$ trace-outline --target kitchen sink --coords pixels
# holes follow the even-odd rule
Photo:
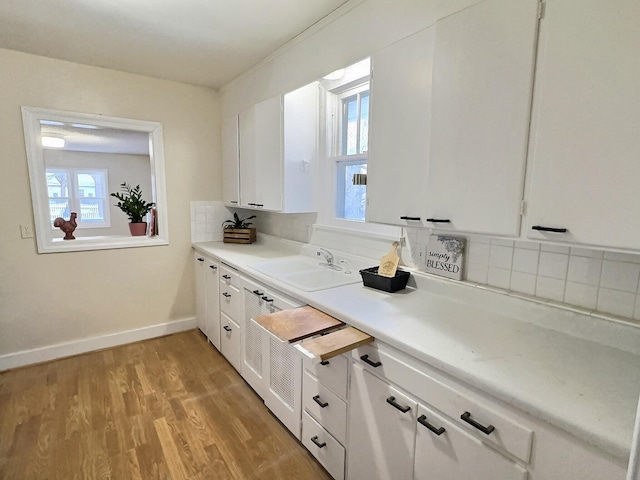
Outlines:
[[[360,282],[361,280],[357,270],[344,273],[350,270],[334,270],[320,264],[319,259],[299,255],[295,255],[249,264],[248,266],[268,276],[304,291],[317,291]]]

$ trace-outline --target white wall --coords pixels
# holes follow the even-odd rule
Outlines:
[[[0,144],[2,148],[0,202],[0,359],[12,353],[194,317],[194,294],[190,242],[190,199],[221,200],[219,94],[209,89],[61,61],[0,49]],[[20,106],[39,107],[159,122],[163,123],[170,241],[168,246],[37,255],[35,239],[20,239],[20,224],[34,225]]]

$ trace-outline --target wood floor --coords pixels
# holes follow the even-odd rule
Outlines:
[[[0,479],[61,480],[111,479],[118,480],[141,479],[302,479],[306,480],[331,478],[313,458],[268,411],[260,399],[198,330],[187,332],[11,371],[0,373]]]

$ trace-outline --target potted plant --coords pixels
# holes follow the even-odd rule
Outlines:
[[[133,188],[125,182],[120,185],[122,193],[111,193],[110,195],[119,200],[115,206],[119,207],[128,217],[130,221],[129,227],[132,236],[141,236],[146,234],[147,227],[147,223],[143,220],[156,203],[152,202],[146,202],[142,197],[142,192],[139,184]]]
[[[256,241],[256,228],[250,227],[252,223],[248,221],[257,217],[254,215],[244,218],[239,217],[237,213],[233,213],[233,219],[224,220],[223,225],[224,229],[223,238],[223,243],[236,243],[249,244]]]

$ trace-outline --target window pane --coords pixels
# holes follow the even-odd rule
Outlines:
[[[367,163],[355,164],[343,164],[338,165],[339,173],[339,183],[338,188],[340,189],[337,208],[337,216],[341,218],[352,220],[364,221],[366,209],[366,186],[362,185],[353,185],[353,174],[358,173],[367,173]]]
[[[83,223],[100,222],[104,222],[104,203],[102,199],[81,198],[80,203],[80,215]]]
[[[48,196],[53,198],[60,197],[69,197],[68,189],[69,187],[68,182],[68,178],[66,172],[58,172],[47,170],[46,175],[47,180]]]
[[[358,108],[357,95],[344,100],[344,118],[343,120],[344,124],[342,150],[342,155],[353,155],[357,153],[358,117]]]
[[[69,200],[65,198],[49,198],[49,204],[50,222],[53,223],[56,218],[61,217],[68,219],[70,215]]]
[[[96,182],[91,174],[80,173],[77,175],[78,185],[78,191],[80,197],[96,197]]]
[[[361,95],[360,100],[360,136],[359,149],[358,153],[363,153],[368,151],[368,130],[369,108],[369,94],[370,93],[366,92]]]

